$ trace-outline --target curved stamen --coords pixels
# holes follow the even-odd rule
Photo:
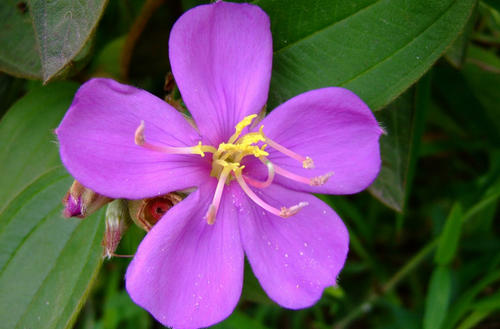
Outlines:
[[[306,169],[310,169],[314,168],[314,163],[312,159],[310,157],[306,156],[305,157],[294,152],[288,149],[274,141],[270,139],[266,136],[265,137],[264,135],[265,141],[269,146],[282,153],[298,161],[302,162],[302,166]]]
[[[246,182],[247,182],[251,185],[258,188],[264,188],[270,186],[274,178],[275,174],[274,166],[270,161],[266,161],[266,165],[268,169],[268,176],[266,180],[264,182],[256,180],[248,176],[244,175],[243,176]]]
[[[334,174],[333,172],[329,172],[323,175],[310,178],[298,175],[274,164],[274,168],[276,173],[277,174],[295,181],[313,186],[320,186],[326,183],[330,177]]]
[[[255,194],[246,183],[241,174],[235,172],[235,176],[240,186],[247,196],[258,205],[267,211],[277,216],[285,218],[295,214],[308,204],[307,202],[301,202],[297,205],[295,205],[289,208],[283,207],[279,209],[273,207],[264,201]]]
[[[216,216],[220,203],[223,189],[227,178],[232,169],[229,165],[222,170],[217,185],[212,203],[210,205],[206,215],[207,223],[211,225],[215,223]]]
[[[298,202],[300,203],[289,208],[283,207],[282,206],[280,216],[284,218],[286,218],[296,214],[297,213],[304,207],[309,205],[308,202]]]
[[[162,145],[157,145],[150,143],[146,141],[144,133],[145,127],[144,121],[141,121],[141,123],[138,127],[135,132],[134,139],[136,145],[143,147],[150,150],[170,154],[198,154],[204,157],[204,152],[214,153],[217,150],[211,146],[202,145],[200,141],[197,145],[189,147],[173,147]]]

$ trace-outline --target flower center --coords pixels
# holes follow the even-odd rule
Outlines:
[[[285,218],[295,214],[309,204],[305,202],[300,202],[296,205],[289,207],[282,207],[278,209],[270,205],[260,198],[248,185],[258,188],[268,187],[273,181],[275,173],[298,182],[316,186],[324,184],[334,174],[330,172],[321,176],[309,178],[298,175],[277,166],[267,159],[269,153],[265,150],[268,146],[302,163],[304,169],[314,168],[313,160],[309,157],[300,155],[284,147],[266,136],[263,132],[264,125],[256,132],[251,132],[241,135],[242,131],[250,125],[257,115],[255,114],[246,117],[236,125],[234,134],[229,138],[228,142],[219,144],[217,149],[209,145],[203,145],[200,141],[197,145],[190,147],[174,147],[150,144],[145,140],[144,131],[144,121],[140,124],[135,133],[135,144],[154,151],[172,154],[197,154],[204,157],[206,153],[212,153],[212,169],[210,175],[218,179],[218,181],[213,200],[206,214],[207,223],[211,224],[215,222],[216,216],[220,203],[224,186],[235,179],[248,197],[258,205],[273,214]],[[266,181],[260,181],[242,174],[245,166],[240,163],[245,156],[253,156],[266,165],[268,173]]]

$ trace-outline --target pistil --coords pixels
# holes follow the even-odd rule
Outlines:
[[[254,187],[261,188],[265,188],[271,185],[275,175],[274,165],[269,161],[268,162],[267,160],[266,165],[268,169],[268,174],[267,178],[264,182],[256,180],[248,176],[244,175],[243,176],[246,182],[247,182]]]

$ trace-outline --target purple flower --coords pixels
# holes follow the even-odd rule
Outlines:
[[[278,107],[258,124],[256,117],[266,103],[271,73],[272,47],[269,18],[258,6],[218,2],[197,7],[184,14],[172,28],[169,46],[172,70],[184,101],[196,124],[196,129],[176,110],[160,99],[144,91],[106,79],[93,79],[82,86],[57,131],[62,162],[78,181],[99,193],[114,198],[140,199],[193,188],[194,192],[167,212],[145,237],[127,271],[126,287],[132,299],[165,325],[180,328],[206,327],[224,319],[232,312],[241,294],[245,255],[262,286],[272,300],[285,307],[293,309],[308,307],[319,299],[324,288],[336,284],[336,279],[345,262],[348,249],[348,233],[342,221],[330,207],[309,193],[350,194],[364,190],[375,178],[380,168],[379,137],[382,131],[369,109],[356,95],[345,89],[332,87],[310,91],[295,97]]]

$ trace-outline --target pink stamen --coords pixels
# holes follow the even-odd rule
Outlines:
[[[320,186],[326,183],[330,177],[334,174],[333,172],[329,172],[323,175],[310,178],[304,177],[296,174],[280,167],[274,164],[274,168],[276,173],[277,174],[295,181],[313,186]]]
[[[305,157],[298,154],[288,149],[274,141],[265,136],[265,141],[269,146],[282,153],[298,161],[302,162],[303,168],[307,169],[311,169],[314,168],[314,164],[313,160],[309,157],[307,156]]]
[[[309,205],[308,202],[301,202],[297,205],[295,205],[289,208],[283,207],[282,206],[280,216],[284,218],[286,218],[296,214],[297,213],[304,207]]]
[[[273,164],[269,161],[266,162],[266,163],[268,170],[268,175],[267,180],[263,182],[261,181],[256,180],[248,176],[244,175],[243,176],[246,182],[247,182],[254,187],[261,188],[265,188],[272,184],[275,174],[275,172]]]
[[[307,202],[301,202],[297,205],[293,206],[289,208],[283,207],[282,206],[280,210],[271,206],[256,195],[249,187],[246,183],[241,174],[236,174],[235,176],[240,186],[247,196],[258,205],[267,211],[277,216],[281,217],[286,218],[295,214],[308,204]]]
[[[134,140],[136,145],[143,147],[150,150],[170,154],[193,154],[193,147],[172,147],[161,145],[155,145],[150,143],[145,140],[144,132],[145,128],[144,121],[141,121],[141,123],[138,127],[135,132]]]
[[[222,171],[219,178],[215,192],[213,200],[208,210],[206,216],[207,222],[210,226],[211,225],[215,223],[216,216],[220,203],[224,186],[225,183],[228,176],[231,171],[231,167],[225,167]]]

